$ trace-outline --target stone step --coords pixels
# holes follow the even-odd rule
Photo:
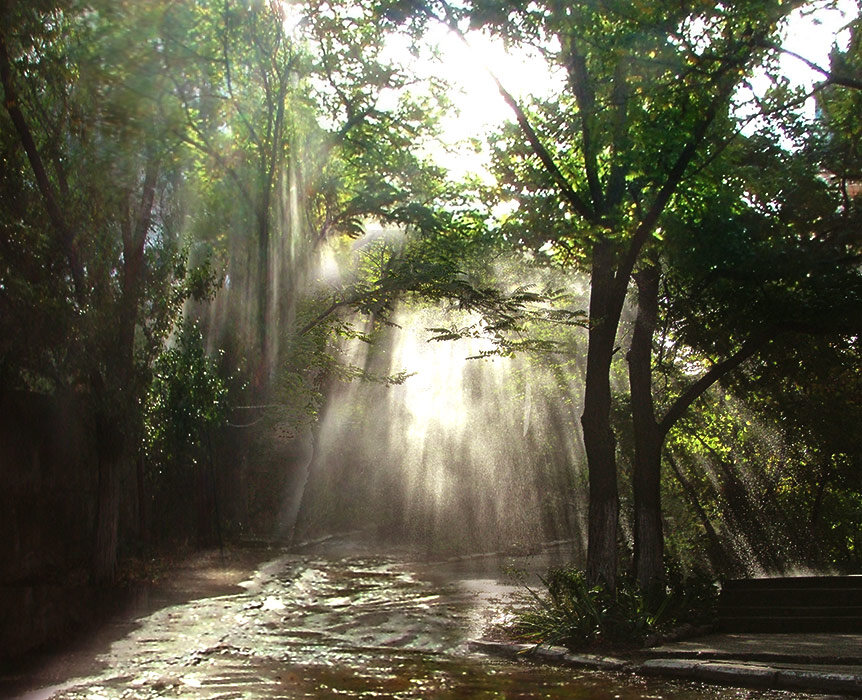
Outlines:
[[[724,584],[719,600],[719,630],[726,632],[862,632],[862,576],[811,576],[805,577],[742,579],[728,581]]]
[[[719,607],[719,614],[725,613],[728,617],[749,617],[772,618],[776,617],[793,619],[797,618],[842,617],[862,618],[862,606],[801,605],[788,606],[784,607],[748,605]]]
[[[773,607],[791,604],[798,606],[857,606],[862,605],[862,588],[857,589],[845,588],[808,588],[804,589],[768,589],[746,590],[739,589],[721,590],[720,605],[729,607],[742,606],[762,606]]]
[[[718,631],[723,633],[742,632],[772,632],[779,633],[822,632],[857,634],[862,633],[862,617],[832,616],[821,615],[814,617],[764,617],[734,616],[720,617]]]
[[[727,590],[735,589],[744,590],[773,589],[834,588],[862,588],[862,575],[843,575],[841,576],[810,576],[788,577],[769,577],[745,579],[731,579],[724,582],[722,589]]]

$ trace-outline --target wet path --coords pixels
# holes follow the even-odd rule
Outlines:
[[[478,636],[501,607],[499,596],[506,590],[493,580],[393,557],[283,555],[264,564],[242,586],[242,591],[169,605],[146,615],[95,659],[84,675],[25,697],[83,700],[181,698],[596,698],[785,698],[806,696],[671,683],[495,660],[468,651],[466,641]]]

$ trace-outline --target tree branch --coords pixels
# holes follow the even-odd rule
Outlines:
[[[728,357],[712,366],[707,372],[680,394],[658,423],[659,429],[662,435],[666,435],[669,430],[684,413],[694,401],[698,399],[708,388],[762,349],[770,340],[770,335],[764,334],[747,339],[737,351]]]
[[[682,181],[686,171],[717,115],[720,107],[725,103],[735,83],[725,75],[719,90],[710,103],[704,116],[696,126],[690,140],[678,155],[652,205],[634,232],[628,249],[625,253],[616,272],[615,285],[618,293],[623,299],[634,266],[640,253],[653,231],[655,226],[668,203]],[[730,68],[730,63],[725,68]]]
[[[504,100],[515,114],[518,123],[536,155],[542,163],[545,169],[559,187],[564,198],[572,207],[574,211],[588,222],[595,223],[598,215],[583,200],[560,170],[553,158],[540,139],[523,110],[512,95],[506,89],[497,77],[488,70]]]
[[[862,80],[854,77],[840,74],[836,74],[793,51],[771,42],[762,42],[761,47],[775,50],[790,56],[800,61],[813,70],[819,73],[825,77],[827,83],[859,90],[862,90]]]
[[[598,212],[603,212],[604,206],[604,198],[598,173],[598,167],[592,129],[595,113],[595,95],[590,86],[585,57],[577,51],[575,40],[572,36],[570,40],[570,49],[569,66],[571,83],[577,102],[580,114],[580,122],[585,172],[594,210]]]
[[[628,133],[628,106],[629,94],[623,57],[619,56],[615,70],[612,97],[612,102],[614,107],[611,152],[611,165],[607,188],[606,206],[611,209],[620,203],[625,193],[625,177],[627,164],[622,156],[627,151]]]
[[[72,230],[64,218],[53,187],[29,126],[20,108],[18,96],[14,86],[11,63],[9,57],[4,33],[0,30],[0,78],[4,91],[4,104],[21,142],[33,171],[37,185],[47,212],[60,243],[66,254],[71,272],[76,297],[80,299],[83,295],[84,273]]]
[[[559,188],[564,198],[576,213],[589,223],[597,223],[599,218],[596,211],[590,208],[577,192],[559,168],[554,159],[539,137],[526,114],[512,94],[506,89],[499,78],[488,66],[483,64],[486,73],[490,76],[504,100],[513,112],[520,127],[534,152]],[[467,48],[472,50],[465,35],[458,26],[448,5],[444,1],[443,6],[446,17],[441,19],[423,5],[424,11],[428,17],[444,25],[451,32],[456,35]]]
[[[233,88],[231,62],[229,52],[229,39],[228,35],[229,11],[229,0],[225,0],[223,12],[224,22],[224,30],[222,36],[222,58],[225,71],[225,82],[229,97],[233,102],[239,117],[248,130],[251,138],[255,143],[260,144],[261,142],[253,125],[246,115],[234,93]]]
[[[346,300],[339,300],[331,303],[325,310],[321,312],[298,331],[297,335],[301,337],[313,329],[332,314],[338,309],[344,306],[349,305],[350,301]]]

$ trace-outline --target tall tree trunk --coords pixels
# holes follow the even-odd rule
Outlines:
[[[634,514],[634,566],[637,583],[641,590],[649,596],[656,594],[662,589],[664,571],[661,499],[661,454],[666,435],[694,401],[716,382],[758,351],[766,341],[766,336],[755,335],[742,344],[736,352],[714,365],[679,395],[659,421],[656,416],[652,392],[652,344],[657,321],[660,269],[656,266],[650,266],[633,275],[638,290],[636,322],[628,355],[634,441],[635,446],[633,488]]]
[[[117,560],[121,479],[131,472],[133,453],[133,424],[135,407],[128,397],[135,395],[135,330],[139,316],[139,306],[145,269],[144,250],[151,223],[155,199],[155,192],[160,166],[156,157],[148,157],[140,192],[140,201],[132,203],[132,192],[128,196],[128,208],[121,227],[123,250],[122,284],[120,296],[116,301],[116,318],[114,342],[108,349],[101,367],[92,373],[92,387],[94,392],[98,467],[97,511],[93,561],[93,578],[98,582],[110,582],[114,578]]]
[[[615,452],[615,439],[610,420],[611,399],[610,374],[618,317],[611,318],[611,302],[613,282],[612,251],[609,241],[600,241],[594,245],[589,312],[590,318],[584,400],[584,410],[581,420],[587,457],[589,481],[589,512],[587,566],[587,579],[590,584],[602,582],[611,590],[615,590],[617,575],[617,535],[619,506]]]
[[[93,382],[96,388],[95,427],[96,447],[98,474],[95,529],[93,543],[92,566],[92,580],[97,583],[111,583],[114,579],[116,571],[118,544],[120,488],[120,475],[123,457],[125,452],[124,437],[121,425],[124,421],[111,411],[109,398],[106,394],[103,382],[100,377]]]
[[[120,470],[115,455],[101,454],[99,458],[99,481],[97,499],[97,513],[95,539],[93,552],[92,573],[93,580],[98,583],[109,583],[113,581],[116,573],[119,523],[119,484],[118,474]]]
[[[144,451],[140,450],[139,454],[136,460],[136,474],[137,500],[138,528],[138,536],[143,543],[147,543],[150,537],[146,483],[146,459]]]
[[[209,479],[210,491],[210,496],[212,504],[212,517],[216,536],[220,551],[223,553],[224,547],[224,543],[221,526],[220,500],[219,497],[219,485],[217,481],[215,467],[212,445],[211,435],[209,427],[204,428],[207,462],[207,467]]]
[[[269,381],[270,365],[269,349],[270,296],[272,285],[272,275],[270,257],[269,193],[265,192],[257,214],[258,232],[257,249],[257,286],[256,290],[257,316],[256,321],[257,341],[259,345],[259,364],[256,389],[260,389],[267,386]]]
[[[654,598],[660,593],[663,586],[664,573],[660,483],[662,434],[655,417],[652,389],[652,346],[658,311],[659,268],[651,264],[634,275],[638,290],[636,319],[630,348],[627,356],[631,394],[634,446],[633,500],[634,504],[634,571],[639,588],[649,598]]]

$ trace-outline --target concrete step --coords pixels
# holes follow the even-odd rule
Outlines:
[[[825,588],[850,588],[862,589],[862,574],[858,575],[824,576],[772,577],[741,579],[731,579],[724,582],[721,590],[749,590],[768,589],[773,590],[777,588],[786,589]]]
[[[769,617],[722,617],[719,622],[718,631],[724,633],[753,632],[795,633],[810,632],[826,632],[855,634],[862,633],[862,617],[856,618],[829,616],[819,616],[806,618]]]
[[[814,577],[739,579],[725,582],[719,599],[719,629],[724,632],[862,632],[862,576]]]
[[[762,588],[754,590],[734,589],[721,591],[720,605],[732,607],[739,606],[761,606],[774,607],[790,603],[801,606],[862,606],[862,586],[858,589],[848,588],[832,588],[770,589]]]

